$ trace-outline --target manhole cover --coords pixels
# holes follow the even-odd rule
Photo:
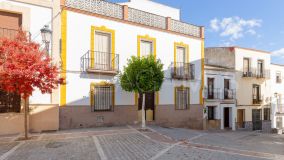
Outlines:
[[[58,148],[63,146],[67,144],[63,142],[51,142],[49,143],[44,147],[49,148]]]

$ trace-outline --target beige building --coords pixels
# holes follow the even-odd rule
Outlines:
[[[235,120],[236,124],[236,129],[257,130],[270,130],[271,126],[270,111],[271,88],[270,77],[270,53],[268,52],[245,48],[237,47],[218,47],[214,48],[206,48],[205,51],[208,60],[217,65],[224,64],[229,66],[234,66],[235,73],[237,110],[237,115]]]
[[[57,63],[60,59],[59,43],[60,39],[60,0],[2,0],[0,3],[0,37],[14,38],[20,28],[27,33],[29,39],[38,43],[45,47],[45,45],[41,36],[41,30],[46,24],[52,32],[51,42],[49,44],[49,52]],[[42,95],[39,91],[35,91],[30,99],[29,129],[32,132],[38,132],[50,130],[58,130],[59,126],[59,108],[58,103],[59,99],[57,91],[54,91],[53,95]],[[14,134],[23,132],[24,128],[24,117],[22,111],[22,102],[20,96],[10,94],[0,91],[0,135],[7,134]]]

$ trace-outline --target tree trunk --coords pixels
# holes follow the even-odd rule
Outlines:
[[[146,129],[145,116],[145,93],[143,93],[142,98],[142,129]]]
[[[28,104],[28,98],[25,98],[24,103],[24,135],[26,137],[24,137],[26,141],[28,138],[28,107],[29,109]]]

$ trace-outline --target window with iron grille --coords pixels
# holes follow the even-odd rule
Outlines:
[[[264,108],[263,113],[264,111],[264,120],[270,120],[270,108]]]
[[[209,106],[207,107],[208,109],[208,120],[215,120],[215,106]]]
[[[178,110],[185,110],[189,108],[190,101],[190,97],[189,88],[187,87],[183,87],[184,86],[180,87],[176,87],[175,90],[175,108]]]
[[[113,110],[114,102],[114,86],[112,85],[94,85],[92,88],[91,92],[92,100],[91,98],[92,106],[94,111],[111,111]]]
[[[10,93],[4,92],[4,91],[0,89],[0,113],[16,112],[20,112],[21,108],[21,99],[20,95],[14,93]]]

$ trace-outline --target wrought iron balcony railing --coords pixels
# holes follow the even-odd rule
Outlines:
[[[212,100],[216,99],[214,100],[218,99],[221,99],[221,90],[218,88],[212,88],[214,89],[209,88],[205,87],[207,88],[204,88],[204,98],[207,99],[211,100],[210,99]]]
[[[223,89],[222,92],[222,98],[226,100],[236,99],[236,93],[234,89]]]
[[[262,94],[261,96],[253,95],[253,100],[252,98],[253,104],[262,104],[263,102],[264,97]]]
[[[190,63],[177,62],[173,62],[171,65],[171,75],[173,79],[182,79],[191,80],[195,79],[195,65]]]
[[[0,27],[0,37],[5,37],[9,39],[14,39],[16,37],[20,30],[13,29],[3,28]],[[24,31],[23,32],[27,35],[27,39],[29,40],[31,39],[31,35],[30,32]]]
[[[282,83],[282,79],[280,78],[276,78],[276,83]]]
[[[202,29],[200,28],[202,27],[171,19],[169,22],[169,18],[151,13],[136,9],[128,7],[118,4],[109,2],[102,0],[65,0],[65,6],[71,8],[77,9],[93,13],[118,19],[123,20],[156,28],[168,30],[179,33],[196,37],[202,38]]]
[[[243,70],[243,77],[248,77],[261,78],[265,78],[269,79],[270,77],[270,70],[263,70],[252,68],[251,68],[247,70]]]
[[[117,54],[104,52],[94,51],[88,51],[88,52],[84,54],[81,58],[81,70],[84,71],[97,73],[116,74],[118,73],[119,69],[119,55]]]
[[[218,88],[210,89],[206,87],[204,90],[204,98],[206,99],[210,99],[214,100],[212,99],[227,100],[231,100],[236,99],[236,93],[234,89],[222,89]]]

